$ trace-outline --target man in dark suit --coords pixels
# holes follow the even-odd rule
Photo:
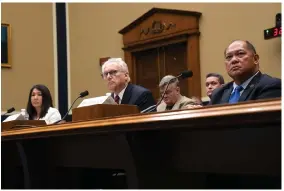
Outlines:
[[[234,103],[251,100],[255,100],[281,97],[281,80],[261,73],[259,70],[259,56],[256,52],[255,48],[250,42],[241,40],[236,40],[231,43],[225,51],[225,61],[226,69],[228,74],[233,80],[232,82],[228,83],[221,87],[214,90],[212,94],[210,104]]]
[[[140,110],[141,111],[153,105],[155,105],[155,101],[151,92],[147,89],[143,87],[136,85],[130,83],[130,80],[128,68],[126,63],[120,58],[110,58],[109,60],[105,62],[102,66],[102,75],[103,79],[107,81],[107,85],[109,90],[112,92],[112,96],[117,103],[120,104],[124,104],[137,105]]]
[[[102,66],[102,78],[107,82],[107,86],[111,93],[111,95],[114,99],[116,103],[121,104],[127,104],[134,105],[138,106],[139,110],[141,111],[151,106],[156,104],[151,92],[147,89],[143,87],[136,85],[130,83],[129,71],[126,63],[120,58],[109,58]],[[126,175],[124,170],[118,169],[96,169],[95,188],[110,189],[127,189],[126,179]],[[126,133],[127,141],[132,142],[133,138],[137,134],[132,132],[133,133]],[[116,174],[120,174],[119,176]]]
[[[211,98],[212,93],[215,89],[220,87],[224,85],[225,83],[223,76],[217,73],[208,73],[206,76],[205,87],[206,85],[206,93],[209,98]]]

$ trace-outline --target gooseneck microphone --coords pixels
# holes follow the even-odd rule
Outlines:
[[[80,93],[80,94],[75,100],[72,104],[71,106],[65,115],[62,119],[55,122],[52,124],[56,124],[64,120],[67,116],[69,112],[72,108],[75,102],[80,98],[82,98],[90,94],[89,93],[86,89],[86,91]]]
[[[176,76],[176,78],[185,79],[193,76],[193,72],[189,70],[185,71],[183,71],[180,75]]]
[[[14,111],[15,111],[15,108],[13,107],[9,109],[5,112],[7,113],[2,114],[5,115]]]
[[[166,87],[163,93],[161,98],[157,104],[155,105],[153,105],[149,107],[142,111],[140,112],[142,113],[146,113],[154,111],[157,107],[162,101],[165,95],[165,93],[167,90],[170,83],[174,80],[179,78],[181,79],[185,79],[193,76],[193,72],[189,70],[188,71],[184,71],[179,75],[172,79],[168,82]]]

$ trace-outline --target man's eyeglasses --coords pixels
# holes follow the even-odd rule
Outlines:
[[[109,75],[112,77],[116,75],[119,71],[117,70],[111,70],[111,71],[103,73],[102,75],[101,73],[102,78],[107,78],[108,74]]]

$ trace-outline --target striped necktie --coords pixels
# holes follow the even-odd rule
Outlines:
[[[114,99],[114,100],[118,105],[119,103],[119,99],[120,99],[118,95],[116,95]]]

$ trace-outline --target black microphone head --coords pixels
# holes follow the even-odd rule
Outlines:
[[[8,108],[7,113],[11,113],[11,112],[15,111],[15,108],[13,107],[9,109]]]
[[[181,74],[181,79],[183,79],[188,78],[193,76],[193,72],[189,70],[187,71],[183,71]]]
[[[86,91],[80,93],[80,96],[81,98],[86,96],[90,94],[89,93],[86,89]]]

